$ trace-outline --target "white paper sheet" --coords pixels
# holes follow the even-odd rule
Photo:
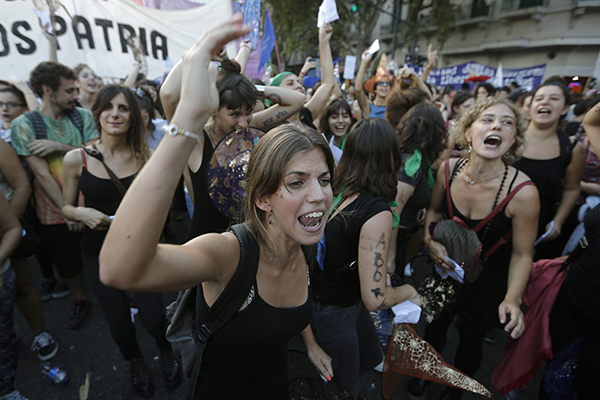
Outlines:
[[[454,279],[460,282],[460,283],[464,283],[464,278],[465,272],[463,268],[453,260],[446,256],[447,261],[453,264],[454,268],[454,271],[449,271],[436,265],[435,264],[435,268],[438,273],[443,279],[447,279],[449,277]]]
[[[377,52],[380,48],[379,39],[376,39],[371,45],[369,49],[368,50],[368,54],[371,55]]]
[[[401,323],[411,323],[415,324],[419,322],[421,311],[421,307],[408,300],[391,307],[395,315],[394,320],[394,324]]]
[[[554,225],[554,221],[551,221],[549,229],[539,238],[536,241],[534,245],[535,246],[536,246],[544,239],[550,234],[553,229]]]
[[[348,55],[345,58],[345,67],[344,71],[343,78],[349,80],[353,80],[354,78],[356,66],[356,62],[357,60],[356,56]]]
[[[53,27],[51,21],[51,17],[49,13],[44,11],[40,11],[36,9],[34,9],[35,14],[36,14],[40,21],[41,26],[46,26],[47,24],[47,28],[46,31],[51,34],[53,33]]]
[[[335,0],[323,0],[323,1],[319,9],[317,27],[320,28],[323,24],[332,22],[338,20],[339,18],[336,5]]]

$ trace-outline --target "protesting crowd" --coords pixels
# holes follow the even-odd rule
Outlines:
[[[579,400],[597,398],[594,381],[600,370],[600,241],[600,96],[594,89],[579,96],[570,92],[561,77],[550,77],[530,92],[515,83],[503,88],[484,83],[458,88],[427,84],[427,76],[437,65],[437,52],[430,47],[422,76],[406,66],[393,73],[383,53],[371,78],[366,74],[375,54],[364,51],[354,83],[341,85],[336,79],[330,42],[335,29],[326,22],[319,30],[320,82],[308,93],[303,79],[315,65],[309,58],[298,74],[283,70],[265,83],[243,75],[253,45],[241,40],[238,54],[229,60],[223,46],[249,33],[238,16],[204,34],[159,84],[143,76],[137,64],[121,84],[105,84],[88,65],[44,60],[31,72],[27,83],[0,81],[0,216],[0,399],[27,399],[16,386],[18,357],[13,318],[14,305],[30,326],[33,350],[43,362],[56,356],[61,341],[44,326],[43,301],[73,295],[70,328],[82,328],[93,306],[102,309],[112,338],[131,369],[131,384],[139,397],[151,397],[155,390],[129,310],[133,300],[142,325],[155,340],[167,388],[189,381],[189,399],[288,399],[287,352],[289,339],[300,333],[311,362],[325,381],[336,385],[347,398],[358,399],[360,376],[376,367],[392,376],[389,353],[403,346],[392,331],[393,307],[401,303],[422,308],[423,339],[439,354],[445,346],[450,325],[457,324],[460,338],[456,356],[447,362],[470,378],[479,370],[485,341],[494,342],[500,328],[510,335],[504,359],[491,378],[497,391],[503,394],[524,387],[540,367],[553,376],[553,356],[576,366],[568,375],[567,391]],[[188,238],[184,245],[168,244],[173,203],[190,213]],[[410,378],[404,396],[425,399],[432,379],[424,375]],[[539,399],[566,399],[561,381],[542,379]],[[425,283],[414,283],[412,260],[425,256],[430,271]],[[45,279],[40,288],[34,283],[28,262],[35,256]],[[170,315],[163,306],[163,293],[181,291]],[[465,391],[449,384],[439,399],[460,399]]]

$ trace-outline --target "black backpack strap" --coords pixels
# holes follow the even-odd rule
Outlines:
[[[47,139],[47,132],[45,124],[41,115],[38,110],[34,110],[23,113],[30,121],[33,127],[36,139]]]
[[[84,137],[83,131],[84,127],[84,122],[82,117],[81,114],[77,108],[68,116],[72,122],[79,131],[82,137],[82,143],[84,143],[83,137]]]
[[[38,110],[32,110],[34,111],[29,111],[23,114],[31,121],[37,139],[47,139],[47,132],[45,124],[41,115]],[[79,110],[75,109],[72,113],[68,115],[68,116],[72,122],[79,131],[82,137],[82,143],[84,135],[83,132],[84,126],[84,122]]]
[[[565,133],[557,132],[558,137],[559,141],[560,151],[560,164],[565,170],[571,162],[573,150],[577,143],[577,140],[571,141],[569,137]]]
[[[233,277],[221,294],[210,308],[206,322],[198,329],[195,335],[196,346],[196,354],[186,399],[193,399],[196,389],[203,352],[212,333],[231,320],[238,311],[247,297],[256,278],[260,253],[260,247],[251,227],[245,224],[231,226],[231,231],[235,234],[240,244],[240,261]],[[202,291],[198,289],[196,303],[198,303],[198,296],[202,296]],[[196,311],[200,309],[197,304]]]

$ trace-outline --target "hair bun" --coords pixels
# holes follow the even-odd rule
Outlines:
[[[226,73],[230,73],[241,74],[241,65],[235,60],[231,60],[227,58],[224,58],[221,63],[221,70],[225,72]]]

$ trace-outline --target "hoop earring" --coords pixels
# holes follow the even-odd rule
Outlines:
[[[508,151],[504,154],[503,158],[506,159],[504,160],[508,159],[509,155],[510,155]]]
[[[272,223],[271,214],[272,210],[269,210],[268,217],[268,224],[271,225]]]
[[[471,154],[472,150],[471,142],[469,142],[468,145],[468,153]]]

